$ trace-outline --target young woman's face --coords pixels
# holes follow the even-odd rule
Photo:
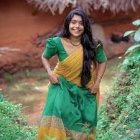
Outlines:
[[[70,24],[69,25],[69,31],[71,35],[72,36],[78,38],[76,37],[81,37],[82,33],[84,32],[84,28],[83,23],[81,16],[77,15],[74,15],[72,19],[71,20]]]

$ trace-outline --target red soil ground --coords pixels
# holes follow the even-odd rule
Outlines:
[[[24,0],[19,1],[17,0],[9,1],[11,0],[2,0],[0,4],[0,90],[6,89],[6,85],[3,81],[3,77],[5,73],[16,73],[16,72],[24,69],[28,69],[41,68],[42,66],[40,57],[42,52],[44,48],[42,47],[38,47],[33,44],[33,41],[38,34],[41,35],[48,33],[59,27],[62,23],[66,14],[69,9],[66,10],[63,15],[57,15],[53,16],[50,13],[36,12],[34,8],[30,7]],[[112,43],[109,39],[113,31],[118,32],[122,34],[123,32],[134,28],[131,24],[132,21],[140,17],[140,15],[134,13],[130,11],[130,15],[126,14],[113,15],[108,12],[103,16],[100,10],[96,12],[91,14],[91,18],[95,19],[95,21],[103,27],[105,43],[105,50],[107,54],[108,58],[112,58],[116,56],[122,55],[125,52],[129,45],[129,43],[122,42],[118,44]],[[36,122],[40,115],[40,113],[43,107],[44,101],[43,97],[42,99],[38,104],[36,110],[30,110],[29,118],[29,122]],[[40,95],[35,95],[34,99],[39,98]],[[52,61],[53,65],[56,62]],[[101,102],[103,99],[101,96]]]

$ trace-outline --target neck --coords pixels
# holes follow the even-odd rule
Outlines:
[[[76,37],[70,36],[70,38],[69,38],[71,42],[75,43],[79,43],[81,38],[82,37]]]
[[[81,38],[79,37],[75,37],[71,36],[69,39],[71,44],[74,46],[79,46],[81,43]]]

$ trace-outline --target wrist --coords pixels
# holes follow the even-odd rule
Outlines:
[[[101,81],[101,79],[97,79],[96,82],[100,83]]]
[[[54,73],[52,71],[48,71],[48,76],[50,76]]]
[[[97,76],[96,81],[101,82],[102,76]]]
[[[94,85],[99,85],[100,84],[100,80],[96,80],[94,83]]]

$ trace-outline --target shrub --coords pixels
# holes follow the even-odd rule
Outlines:
[[[129,31],[124,34],[126,35],[130,35],[133,37],[134,45],[130,46],[126,52],[126,56],[123,62],[120,66],[120,75],[116,76],[113,82],[112,88],[107,95],[107,101],[105,105],[101,106],[99,113],[99,120],[97,130],[98,128],[97,135],[97,140],[136,140],[140,139],[140,116],[139,118],[140,110],[140,86],[139,88],[140,82],[140,20],[138,20],[133,22],[133,24],[137,26],[137,30],[135,31]]]
[[[27,125],[27,122],[25,118],[21,113],[22,107],[20,104],[16,105],[15,105],[12,103],[5,100],[2,94],[0,94],[0,140],[35,140],[36,129]]]

